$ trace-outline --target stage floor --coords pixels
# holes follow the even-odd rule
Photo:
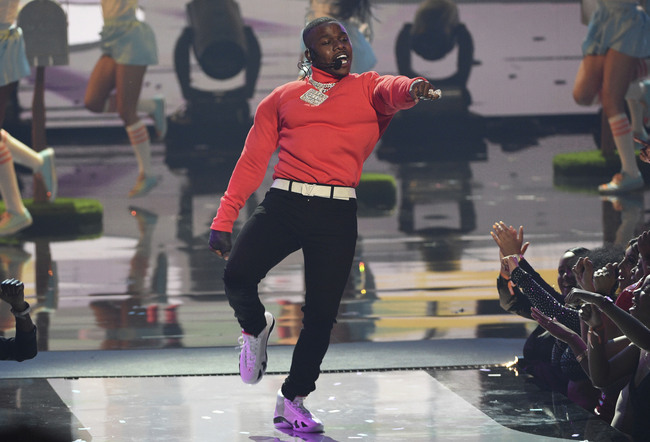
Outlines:
[[[503,368],[466,368],[446,370],[355,371],[321,374],[319,390],[311,395],[304,404],[324,422],[325,433],[309,434],[275,429],[272,421],[276,394],[283,377],[269,374],[256,386],[243,385],[233,376],[206,376],[52,379],[25,379],[2,382],[2,404],[20,403],[19,411],[8,413],[2,409],[3,422],[29,422],[35,434],[50,437],[19,440],[76,441],[283,441],[344,441],[348,440],[397,442],[424,441],[508,441],[579,440],[622,441],[627,439],[606,424],[560,395],[541,391],[525,377]]]

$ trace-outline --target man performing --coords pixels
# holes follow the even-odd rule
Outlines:
[[[312,70],[303,78],[278,87],[258,105],[254,122],[211,227],[209,246],[218,255],[228,260],[224,272],[225,289],[229,302],[242,329],[240,363],[240,376],[245,383],[254,384],[261,380],[267,365],[267,341],[276,321],[259,300],[258,285],[267,272],[290,254],[300,249],[303,253],[306,291],[303,312],[303,327],[294,350],[289,374],[278,393],[274,421],[275,427],[304,432],[323,432],[323,423],[303,406],[303,400],[315,387],[353,260],[357,237],[356,199],[355,188],[359,183],[363,165],[396,112],[413,106],[421,99],[435,99],[441,96],[426,79],[397,76],[381,76],[375,72],[349,74],[353,53],[345,28],[336,19],[321,17],[307,24],[303,31],[306,58]],[[274,169],[273,184],[262,202],[245,224],[231,249],[231,234],[234,222],[249,196],[261,185],[272,154],[279,147],[278,162]]]

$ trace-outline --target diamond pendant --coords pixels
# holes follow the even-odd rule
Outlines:
[[[300,98],[303,101],[314,106],[319,106],[329,97],[318,90],[310,89],[304,93]]]

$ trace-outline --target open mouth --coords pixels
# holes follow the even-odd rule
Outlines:
[[[336,61],[342,63],[340,64],[345,65],[349,63],[349,58],[347,54],[339,54],[335,59]]]

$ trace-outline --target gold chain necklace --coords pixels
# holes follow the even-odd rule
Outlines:
[[[315,81],[310,76],[308,80],[311,85],[317,89],[310,89],[303,94],[300,98],[303,101],[309,104],[314,106],[318,106],[324,102],[329,97],[325,94],[338,83],[322,83]]]

